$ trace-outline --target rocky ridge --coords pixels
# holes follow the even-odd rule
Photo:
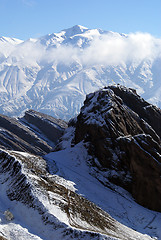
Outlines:
[[[17,119],[5,116],[6,115],[0,115],[0,146],[6,149],[21,151],[31,153],[38,155],[43,155],[50,152],[55,145],[67,126],[66,122],[62,121],[63,120],[58,120],[50,116],[37,112],[33,110],[29,110],[25,112],[24,117]]]
[[[79,142],[84,141],[88,150],[90,156],[90,164],[94,167],[104,175],[106,174],[107,179],[103,182],[105,185],[107,180],[128,190],[133,196],[138,203],[150,209],[161,212],[161,138],[161,110],[158,108],[148,103],[138,95],[135,90],[118,85],[108,87],[88,95],[75,122],[71,121],[70,126],[74,126],[75,130],[72,145],[78,144]]]

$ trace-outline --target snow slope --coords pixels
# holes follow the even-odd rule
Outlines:
[[[33,239],[37,240],[44,239],[42,240],[61,239],[65,240],[74,239],[86,239],[115,240],[119,239],[130,240],[147,240],[153,239],[147,235],[140,234],[118,222],[94,204],[90,202],[80,195],[75,192],[74,182],[67,180],[56,175],[51,175],[46,172],[46,164],[43,159],[26,153],[0,150],[0,231],[0,235],[6,239],[14,240],[19,239],[28,240]],[[6,210],[13,214],[13,218],[11,219],[6,218]]]
[[[161,230],[160,226],[161,220],[161,213],[155,212],[147,209],[136,203],[130,194],[125,190],[120,187],[107,183],[106,174],[104,177],[101,171],[99,174],[98,168],[93,167],[90,165],[89,156],[83,142],[78,143],[78,144],[71,148],[70,143],[73,129],[71,126],[66,132],[63,138],[63,144],[61,147],[65,149],[46,155],[46,159],[48,163],[49,167],[51,173],[57,174],[62,177],[75,183],[75,187],[77,190],[77,192],[96,204],[111,215],[115,219],[126,226],[131,228],[143,234],[146,234],[156,238],[157,239],[161,239]],[[104,186],[99,179],[102,179],[102,182],[106,181],[106,185],[108,184],[109,187]],[[95,179],[97,174],[99,180]]]
[[[13,116],[19,116],[26,110],[31,108],[51,115],[63,119],[68,120],[77,114],[85,98],[85,95],[98,89],[111,84],[119,83],[128,87],[136,88],[139,94],[147,100],[161,107],[161,91],[160,78],[161,72],[160,68],[161,62],[161,40],[154,38],[148,34],[137,33],[128,35],[105,31],[98,29],[88,29],[79,25],[77,25],[71,28],[63,30],[58,33],[49,34],[38,39],[30,39],[24,41],[2,37],[0,40],[0,113]]]

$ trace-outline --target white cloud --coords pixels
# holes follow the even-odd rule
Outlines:
[[[73,59],[77,59],[83,64],[91,65],[95,64],[116,65],[120,64],[121,62],[136,61],[141,61],[146,58],[151,58],[153,59],[157,57],[161,57],[161,39],[157,39],[149,34],[137,33],[133,34],[133,33],[123,37],[119,35],[115,36],[104,35],[101,39],[97,37],[92,41],[90,45],[83,50],[82,49],[70,46],[62,46],[48,53],[50,57],[50,61],[57,59],[57,61],[71,62]]]
[[[130,33],[128,37],[117,36],[116,38],[115,36],[111,37],[105,36],[101,39],[95,39],[91,44],[83,53],[83,58],[82,60],[87,64],[104,64],[115,65],[120,64],[123,60],[124,62],[131,61],[141,61],[146,58],[153,58],[161,56],[161,39],[157,39],[153,38],[150,34],[137,33],[135,34],[131,34]]]
[[[136,61],[141,62],[143,59],[148,58],[154,59],[157,57],[161,57],[161,39],[157,39],[149,34],[137,33],[133,34],[133,33],[127,36],[113,35],[105,35],[101,36],[101,39],[97,37],[93,39],[89,46],[84,49],[77,47],[73,47],[70,45],[61,45],[57,48],[50,48],[50,50],[46,50],[45,46],[44,46],[39,43],[32,42],[29,41],[16,47],[15,51],[11,54],[20,62],[34,63],[47,62],[51,63],[58,62],[63,62],[66,64],[70,63],[76,60],[80,62],[81,64],[86,65],[104,64],[105,65],[117,65],[123,62],[127,62]]]

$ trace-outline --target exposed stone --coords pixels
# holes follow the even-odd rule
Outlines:
[[[67,126],[67,125],[64,121],[58,120],[45,114],[39,113],[33,110],[28,110],[25,114],[24,118],[18,119],[8,117],[4,115],[0,115],[0,148],[27,152],[39,155],[43,155],[50,152],[55,145],[58,140],[62,135],[64,130]]]
[[[134,90],[119,86],[111,86],[104,89],[88,95],[77,119],[75,133],[75,144],[81,141],[88,142],[88,152],[93,158],[97,158],[103,171],[105,170],[114,170],[118,173],[116,177],[111,177],[109,180],[114,183],[123,187],[131,193],[138,203],[153,210],[160,211],[161,213],[161,139],[161,110],[158,108],[148,103],[138,96]],[[131,178],[126,178],[130,174]]]
[[[32,124],[42,131],[46,136],[46,137],[55,143],[57,143],[58,139],[62,136],[63,133],[65,128],[67,128],[67,124],[65,121],[58,119],[55,118],[46,114],[41,113],[33,110],[29,110],[25,112],[25,114],[24,119],[28,121],[27,122]]]

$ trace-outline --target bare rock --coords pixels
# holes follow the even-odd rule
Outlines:
[[[58,120],[45,114],[39,113],[33,110],[28,110],[23,118],[16,119],[14,118],[8,117],[4,115],[0,115],[0,148],[6,149],[26,152],[31,153],[38,155],[43,155],[49,153],[53,148],[59,139],[62,135],[67,125],[64,121]]]
[[[138,203],[153,210],[161,211],[161,138],[161,110],[145,101],[137,95],[135,90],[126,88],[122,86],[111,86],[88,95],[86,99],[79,115],[78,114],[75,130],[75,136],[74,140],[75,144],[81,141],[88,142],[88,152],[93,158],[97,158],[103,171],[108,170],[114,170],[118,173],[116,176],[112,176],[109,180],[114,183],[123,187],[131,193]]]

